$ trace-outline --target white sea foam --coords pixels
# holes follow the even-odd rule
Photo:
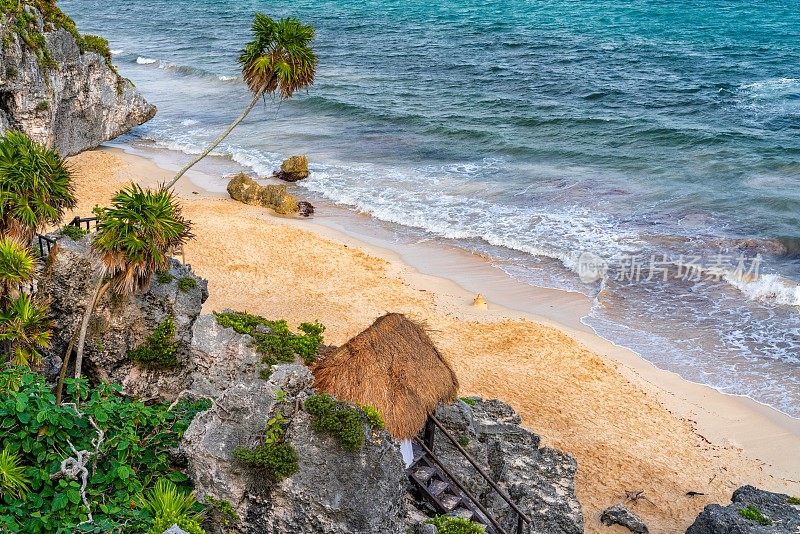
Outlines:
[[[800,284],[794,281],[775,274],[763,274],[752,280],[743,279],[742,277],[730,275],[724,279],[737,288],[746,296],[752,300],[794,306],[800,306]]]
[[[125,51],[122,49],[111,49],[110,52],[113,55],[118,55],[123,53]]]
[[[196,125],[200,122],[194,119],[186,119],[181,121],[181,125],[186,126],[191,126]]]
[[[217,78],[221,81],[230,81],[237,80],[238,78],[238,76],[229,76],[221,75]]]
[[[137,64],[146,65],[155,64],[158,60],[151,58],[150,58],[139,56],[136,61]]]

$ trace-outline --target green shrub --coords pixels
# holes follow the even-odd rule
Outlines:
[[[50,105],[48,101],[44,100],[42,100],[37,104],[35,109],[37,112],[41,112],[46,111],[49,109]]]
[[[458,438],[458,442],[461,447],[466,447],[470,444],[470,440],[467,436],[462,436]]]
[[[221,526],[228,531],[227,529],[234,526],[240,521],[240,517],[229,501],[217,499],[210,495],[206,495],[205,502],[207,506],[206,511],[211,513],[213,517],[213,523]]]
[[[344,450],[351,451],[357,451],[364,445],[365,439],[364,422],[360,410],[325,394],[310,396],[305,402],[305,409],[312,417],[312,426],[316,431],[327,432],[338,440]]]
[[[470,406],[475,406],[477,403],[477,399],[470,397],[460,397],[460,400]]]
[[[87,34],[83,34],[78,42],[81,52],[93,52],[103,57],[107,63],[111,63],[112,57],[108,40],[100,36]]]
[[[385,423],[381,415],[376,408],[369,405],[360,406],[367,417],[367,418],[371,428],[374,430],[380,431],[385,428]]]
[[[170,284],[174,280],[174,276],[167,271],[158,271],[156,274],[156,279],[158,283],[163,285]]]
[[[142,367],[150,369],[172,369],[178,366],[178,361],[176,355],[178,343],[175,339],[176,328],[173,319],[168,316],[154,331],[143,344],[128,352],[128,357]]]
[[[183,292],[187,292],[193,289],[198,285],[196,279],[190,276],[186,276],[181,278],[178,283],[179,290]]]
[[[13,66],[8,66],[6,69],[5,74],[7,78],[12,79],[16,77],[18,73],[18,70]]]
[[[69,224],[61,227],[61,233],[74,241],[78,241],[79,240],[89,233],[88,231],[83,228],[79,226]]]
[[[772,522],[769,518],[765,517],[755,505],[749,505],[748,507],[738,509],[739,515],[746,519],[751,520],[758,522],[761,526],[768,526],[772,524]]]
[[[206,534],[200,525],[202,517],[198,510],[198,503],[192,494],[179,490],[173,482],[167,479],[159,479],[155,486],[140,498],[141,507],[153,518],[148,534],[161,534],[175,524],[189,534]]]
[[[86,532],[95,533],[124,532],[148,532],[153,516],[136,504],[140,495],[148,491],[159,478],[168,478],[183,492],[191,491],[188,478],[173,461],[170,452],[178,446],[181,437],[196,413],[210,407],[208,402],[180,402],[170,411],[167,404],[146,405],[120,394],[121,386],[104,384],[91,389],[85,380],[67,379],[64,404],[57,405],[54,396],[42,376],[20,368],[0,371],[0,447],[18,456],[31,488],[23,498],[7,492],[0,501],[0,532],[24,532],[32,534]],[[94,522],[77,526],[88,518],[80,496],[80,481],[65,478],[51,479],[51,475],[59,471],[61,462],[72,454],[70,443],[78,450],[96,451],[97,434],[91,420],[104,432],[104,438],[97,453],[90,456],[87,467],[90,472],[85,494],[91,506]]]
[[[322,334],[326,328],[321,323],[302,323],[298,328],[302,334],[294,334],[289,328],[286,320],[271,321],[257,315],[239,312],[214,312],[217,321],[222,327],[232,328],[240,334],[248,334],[254,338],[256,349],[262,357],[262,362],[267,367],[260,372],[261,378],[268,379],[271,374],[270,366],[280,363],[293,363],[296,355],[302,357],[305,363],[309,364],[314,362],[320,345],[324,342]],[[259,332],[258,326],[264,327],[265,332]]]
[[[800,497],[790,497],[787,502],[791,505],[800,505]]]
[[[278,482],[296,473],[298,469],[298,460],[296,452],[290,444],[284,442],[285,426],[289,422],[279,413],[269,420],[266,426],[263,442],[254,448],[237,447],[233,452],[233,457],[241,463],[251,468],[255,468],[264,473],[273,481]]]
[[[437,516],[425,522],[435,526],[437,530],[437,534],[485,534],[485,526],[470,521],[464,518],[445,516]]]

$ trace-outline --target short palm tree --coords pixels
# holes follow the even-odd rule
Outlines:
[[[33,367],[40,365],[42,360],[41,349],[49,348],[53,322],[48,316],[46,307],[36,303],[30,295],[23,294],[12,301],[8,309],[0,311],[0,340],[7,344],[7,350],[12,364]]]
[[[242,67],[242,76],[252,95],[250,103],[228,128],[207,147],[204,151],[183,167],[166,187],[170,188],[193,166],[205,157],[227,137],[237,125],[243,121],[261,98],[268,94],[272,95],[278,93],[281,99],[289,99],[295,92],[313,84],[316,72],[317,57],[310,45],[314,37],[314,28],[293,18],[284,18],[277,21],[261,13],[256,13],[252,26],[253,40],[246,45],[240,55],[239,62]]]
[[[112,198],[111,207],[103,209],[98,224],[96,233],[92,241],[92,249],[100,258],[102,271],[98,274],[94,292],[86,308],[79,333],[76,351],[75,376],[80,378],[85,341],[90,318],[98,301],[108,288],[121,296],[133,293],[147,286],[153,274],[169,267],[169,255],[191,238],[191,223],[183,217],[180,206],[171,192],[163,187],[156,190],[144,190],[135,183],[120,191]]]
[[[34,273],[35,261],[29,249],[14,239],[7,237],[0,237],[0,310],[5,310],[13,298],[19,293],[23,286],[31,280]]]
[[[63,159],[55,151],[35,142],[23,133],[8,129],[0,138],[0,235],[14,237],[25,243],[30,242],[35,232],[47,225],[59,223],[65,211],[72,208],[76,205],[70,172]]]

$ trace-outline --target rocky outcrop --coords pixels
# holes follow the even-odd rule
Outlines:
[[[630,531],[636,534],[648,534],[649,530],[641,519],[637,515],[621,504],[617,504],[610,507],[603,511],[600,518],[602,524],[607,526],[618,525],[625,527]]]
[[[191,363],[193,326],[207,297],[207,282],[193,274],[188,267],[173,259],[169,271],[155,276],[146,291],[121,298],[108,291],[99,302],[92,317],[87,338],[84,357],[84,367],[90,375],[123,384],[128,393],[142,397],[171,398],[191,384],[194,367]],[[39,281],[42,296],[49,300],[51,313],[55,320],[52,345],[45,354],[43,371],[51,380],[57,372],[70,340],[78,330],[85,309],[93,292],[95,275],[99,266],[98,260],[90,253],[88,236],[77,242],[65,236],[59,239],[57,245],[51,252],[42,277]],[[154,370],[139,368],[129,357],[128,352],[141,345],[166,318],[171,318],[175,326],[178,366],[175,370]]]
[[[254,380],[233,385],[220,396],[212,408],[196,417],[183,437],[182,450],[189,462],[189,472],[200,498],[208,496],[229,502],[241,518],[235,532],[253,533],[399,534],[405,532],[404,509],[406,479],[400,451],[385,433],[373,433],[362,449],[356,452],[345,452],[335,439],[312,430],[309,416],[301,408],[303,400],[313,393],[310,389],[313,379],[308,369],[300,365],[278,365],[268,381]],[[299,470],[279,483],[272,482],[262,473],[240,466],[231,458],[235,447],[257,445],[269,419],[280,411],[290,421],[284,438],[297,452]],[[209,524],[210,532],[219,532],[216,526]]]
[[[262,186],[250,177],[243,173],[239,173],[231,179],[227,187],[227,191],[232,198],[244,203],[269,208],[280,214],[289,214],[298,212],[299,206],[297,198],[289,194],[285,185],[268,185]]]
[[[34,49],[24,42],[15,26],[17,15],[4,15],[0,23],[0,32],[4,37],[4,46],[0,47],[0,130],[11,128],[23,131],[35,140],[53,148],[63,155],[71,155],[97,146],[126,132],[153,117],[157,110],[139,94],[132,83],[118,74],[107,58],[98,53],[81,48],[76,40],[76,32],[47,23],[38,11],[28,5],[27,10],[36,16],[29,34],[42,35],[46,52]]]
[[[747,534],[776,533],[795,534],[800,531],[800,505],[791,503],[796,501],[787,495],[760,490],[751,486],[742,486],[733,493],[730,505],[724,507],[717,504],[707,505],[686,532],[688,534]]]
[[[308,160],[305,155],[301,155],[297,156],[293,156],[287,159],[282,163],[280,171],[276,172],[274,176],[277,178],[290,182],[295,182],[307,178],[309,175]]]
[[[547,447],[539,447],[540,438],[521,426],[521,420],[511,407],[499,400],[470,399],[471,405],[461,400],[448,407],[439,407],[436,415],[448,430],[492,478],[494,482],[506,492],[517,506],[534,521],[530,531],[566,534],[583,533],[581,506],[576,497],[574,479],[577,466],[575,460],[569,455]],[[498,520],[503,528],[515,533],[517,517],[504,500],[498,496],[445,436],[437,433],[435,451],[448,467]]]

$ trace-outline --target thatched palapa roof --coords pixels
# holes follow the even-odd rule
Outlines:
[[[380,317],[370,327],[327,355],[314,367],[315,387],[342,400],[360,405],[369,405],[377,409],[384,418],[388,432],[397,439],[410,439],[417,435],[440,402],[448,403],[454,400],[458,390],[458,380],[422,327],[401,314],[393,313]]]

